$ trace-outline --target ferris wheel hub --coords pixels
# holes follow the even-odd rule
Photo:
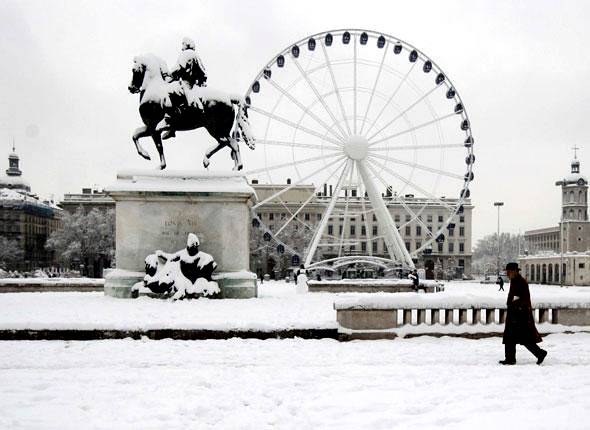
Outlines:
[[[359,135],[351,135],[347,140],[344,145],[344,152],[350,159],[355,160],[361,160],[366,158],[368,151],[369,143],[367,139],[363,136]]]

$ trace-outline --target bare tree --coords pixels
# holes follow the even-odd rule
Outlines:
[[[486,236],[478,241],[473,250],[472,266],[474,273],[495,273],[497,269],[498,241],[498,234],[493,234]],[[500,233],[500,265],[499,270],[502,271],[506,263],[512,261],[517,261],[519,252],[524,252],[525,246],[524,238],[521,234]]]

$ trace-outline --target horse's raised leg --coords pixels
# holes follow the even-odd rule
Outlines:
[[[217,139],[217,144],[212,146],[206,151],[205,156],[203,160],[203,164],[206,169],[209,166],[210,162],[210,157],[212,156],[221,149],[225,146],[227,145],[227,143],[222,141],[220,138],[218,141]]]
[[[160,169],[162,170],[166,168],[166,163],[163,148],[162,141],[159,133],[155,132],[154,131],[151,135],[159,154],[160,158]]]
[[[229,144],[232,149],[232,158],[234,161],[234,169],[232,170],[241,170],[243,167],[238,141],[234,139],[230,139],[230,140]]]
[[[175,131],[172,127],[168,122],[166,118],[165,118],[160,121],[156,127],[156,132],[158,132],[161,136],[163,140],[165,140],[175,136]]]
[[[136,147],[136,149],[139,155],[148,160],[150,160],[150,156],[149,155],[141,145],[139,142],[139,139],[150,135],[150,133],[145,126],[143,126],[136,129],[132,136],[132,138]]]

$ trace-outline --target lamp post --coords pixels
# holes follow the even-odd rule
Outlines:
[[[498,240],[497,257],[497,275],[499,278],[500,270],[500,209],[504,204],[504,202],[494,202],[494,206],[498,208],[497,223],[497,236]]]

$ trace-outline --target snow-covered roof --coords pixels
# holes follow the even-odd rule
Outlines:
[[[0,188],[0,203],[25,203],[33,205],[40,207],[47,208],[55,210],[62,210],[58,207],[52,202],[42,202],[35,196],[30,193],[13,189],[4,188]]]
[[[7,186],[14,186],[29,187],[30,189],[30,184],[20,176],[3,176],[1,177],[0,178],[0,188]]]

